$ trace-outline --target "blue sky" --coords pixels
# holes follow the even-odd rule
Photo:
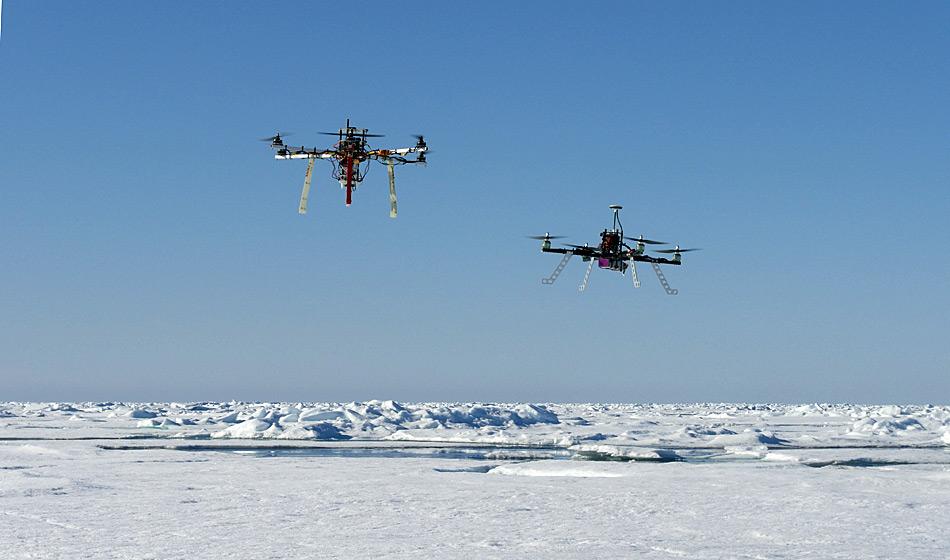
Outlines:
[[[941,2],[658,3],[615,2],[557,7],[547,2],[449,4],[430,2],[346,5],[231,2],[30,2],[6,0],[0,42],[0,399],[166,399],[653,401],[773,401],[946,402],[950,384],[950,155],[950,6]],[[390,220],[384,167],[373,168],[348,209],[327,165],[316,168],[309,215],[295,214],[306,163],[277,161],[258,139],[281,128],[308,145],[325,140],[313,132],[337,129],[347,117],[401,146],[423,131],[433,152],[428,168],[397,168],[400,217]],[[608,204],[623,203],[626,232],[706,248],[666,274],[680,295],[667,297],[648,268],[641,268],[642,289],[633,290],[629,278],[594,270],[587,294],[577,294],[584,266],[573,261],[553,288],[538,283],[558,262],[523,236],[550,231],[577,243],[593,241],[610,220]]]

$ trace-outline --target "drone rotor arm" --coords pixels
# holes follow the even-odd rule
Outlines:
[[[598,248],[584,245],[565,244],[573,249],[570,249],[576,254],[581,257],[596,258],[601,256],[602,254]]]
[[[415,163],[415,161],[398,155],[395,155],[391,152],[384,150],[374,150],[366,153],[367,157],[370,159],[376,159],[387,165],[400,165],[404,164]]]
[[[423,147],[416,146],[412,147],[398,148],[386,149],[382,149],[372,150],[375,152],[382,152],[389,155],[400,155],[404,156],[413,153],[423,153],[428,151],[428,147],[423,146]]]
[[[276,154],[274,159],[310,159],[315,158],[328,159],[336,157],[337,152],[333,150],[321,150],[313,149],[309,150],[302,146],[300,147],[287,147]]]

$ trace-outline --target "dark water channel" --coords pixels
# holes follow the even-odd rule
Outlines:
[[[378,445],[284,445],[246,444],[180,444],[176,445],[98,445],[100,449],[107,451],[124,451],[167,450],[197,453],[219,453],[261,458],[339,458],[434,459],[506,462],[511,461],[570,460],[669,463],[674,462],[697,463],[714,463],[759,462],[762,458],[739,455],[712,448],[644,449],[645,453],[635,456],[620,456],[594,451],[581,451],[555,447],[502,446],[486,445],[418,445],[400,446]],[[944,449],[892,450],[851,448],[845,449],[818,448],[810,450],[797,450],[803,455],[797,460],[770,462],[777,466],[785,466],[865,468],[931,464],[950,465],[950,450]]]
[[[99,445],[100,450],[112,451],[170,450],[192,452],[207,452],[231,454],[260,458],[294,457],[299,458],[411,458],[507,461],[570,459],[576,454],[568,449],[551,447],[461,446],[410,446],[406,447],[384,446],[348,446],[234,445],[159,445],[155,446],[137,445]]]

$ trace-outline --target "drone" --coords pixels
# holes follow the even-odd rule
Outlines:
[[[275,159],[308,159],[308,164],[298,210],[298,214],[306,214],[313,169],[315,159],[328,159],[333,165],[332,176],[346,192],[346,206],[352,205],[352,193],[364,178],[369,168],[370,161],[375,160],[387,165],[390,191],[391,218],[396,218],[397,212],[394,166],[406,164],[420,164],[425,165],[428,148],[422,135],[416,135],[417,142],[413,147],[389,149],[371,149],[367,142],[367,138],[376,138],[384,135],[368,133],[368,129],[362,129],[351,126],[348,118],[345,127],[335,132],[321,132],[320,134],[337,136],[338,140],[332,148],[323,150],[315,148],[309,149],[303,146],[289,146],[285,144],[280,132],[271,137],[260,139],[267,142],[276,150]],[[415,154],[415,159],[408,158],[409,154]]]
[[[578,289],[581,293],[587,289],[591,272],[595,261],[600,269],[615,271],[623,275],[629,268],[635,289],[639,288],[640,284],[636,268],[636,262],[648,262],[654,270],[662,286],[668,295],[678,295],[678,290],[671,287],[660,268],[661,264],[682,265],[682,253],[699,250],[695,248],[681,248],[677,244],[674,249],[653,250],[654,253],[671,254],[672,258],[658,257],[645,254],[647,245],[665,245],[665,242],[647,239],[642,236],[635,238],[624,236],[619,214],[622,206],[612,204],[609,208],[613,211],[613,225],[611,229],[605,229],[601,234],[601,243],[597,246],[564,244],[568,247],[552,247],[551,240],[562,238],[548,233],[542,236],[529,236],[542,241],[541,252],[563,254],[564,256],[551,275],[541,280],[542,284],[548,285],[553,284],[574,255],[580,256],[582,260],[589,263],[583,281]],[[634,246],[628,245],[624,240],[636,242]]]

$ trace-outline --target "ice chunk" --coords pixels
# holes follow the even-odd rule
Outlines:
[[[514,422],[518,425],[528,425],[540,423],[549,424],[557,424],[559,420],[557,416],[542,406],[531,404],[523,404],[515,406],[513,415]]]
[[[214,438],[255,439],[275,437],[281,433],[281,429],[277,425],[265,420],[254,418],[250,419],[215,433],[210,436]]]
[[[788,441],[777,437],[771,432],[758,429],[747,429],[741,433],[728,435],[726,434],[717,436],[709,440],[709,444],[723,447],[742,446],[773,445],[783,445],[788,443]]]
[[[239,411],[235,411],[223,416],[213,420],[216,422],[223,423],[229,423],[234,424],[240,422],[239,415]]]
[[[351,437],[343,433],[335,426],[329,423],[324,422],[305,426],[296,425],[286,430],[278,436],[278,439],[289,439],[302,440],[306,439],[321,440],[344,440],[351,439]]]

